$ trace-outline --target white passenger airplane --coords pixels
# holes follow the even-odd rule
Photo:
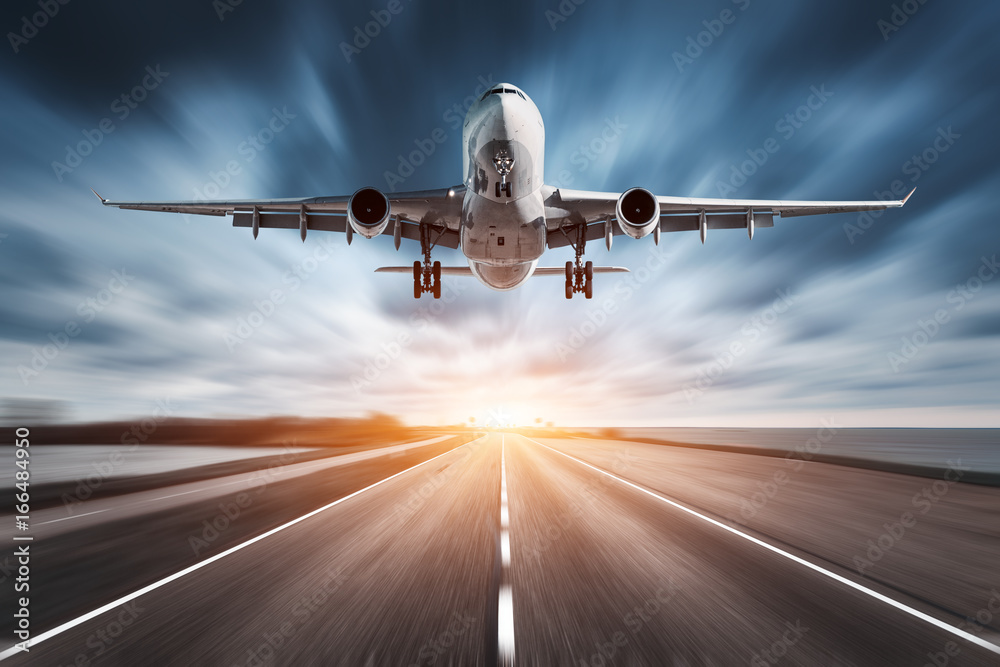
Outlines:
[[[614,235],[624,234],[636,239],[652,234],[658,244],[661,232],[699,231],[704,244],[708,229],[746,229],[751,240],[757,227],[773,227],[773,218],[886,209],[903,206],[912,192],[900,201],[844,201],[838,202],[718,199],[657,196],[638,186],[621,194],[569,190],[544,185],[544,125],[538,108],[519,88],[504,83],[487,90],[468,110],[463,129],[463,184],[439,190],[387,194],[368,186],[348,196],[255,200],[165,202],[113,202],[100,197],[103,204],[120,208],[221,216],[232,215],[234,227],[251,227],[255,238],[260,228],[298,228],[304,242],[308,230],[345,232],[349,244],[355,232],[369,239],[382,234],[392,234],[398,251],[402,237],[420,242],[423,258],[411,267],[383,267],[376,271],[412,273],[416,299],[426,292],[441,297],[441,275],[472,275],[493,290],[512,290],[534,275],[565,275],[565,298],[581,292],[592,298],[594,273],[625,272],[627,268],[597,267],[582,260],[586,243],[603,237],[609,250]],[[545,249],[572,245],[577,259],[559,268],[537,268],[537,264]],[[469,267],[441,267],[440,262],[431,262],[431,251],[437,246],[462,249]]]

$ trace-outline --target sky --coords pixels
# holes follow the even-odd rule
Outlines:
[[[163,3],[13,1],[0,10],[7,43],[0,68],[0,193],[0,405],[7,422],[44,414],[74,420],[138,418],[165,410],[177,416],[352,416],[382,410],[414,423],[553,422],[558,425],[813,426],[830,419],[849,426],[1000,426],[1000,232],[993,199],[1000,188],[996,111],[1000,106],[1000,5],[994,2],[768,2],[746,0],[693,3],[574,1],[480,3],[379,0],[369,3],[182,1]],[[459,121],[470,96],[492,82],[512,82],[533,98],[546,122],[546,183],[578,189],[617,191],[640,185],[662,195],[819,200],[888,198],[918,188],[906,207],[871,218],[857,214],[776,220],[774,229],[713,231],[703,247],[696,233],[664,234],[660,244],[618,236],[610,253],[598,242],[587,245],[588,260],[633,268],[630,276],[598,275],[593,300],[565,300],[560,280],[540,277],[514,292],[495,293],[472,279],[446,278],[442,301],[414,300],[409,279],[373,270],[419,259],[419,246],[331,234],[313,232],[303,244],[294,230],[234,230],[229,219],[104,209],[89,188],[111,199],[269,198],[348,194],[365,185],[396,191],[444,187],[462,182]],[[546,253],[541,264],[559,267],[572,256],[566,248]],[[460,251],[439,250],[434,259],[464,265]],[[446,139],[428,152],[426,140],[440,130]]]

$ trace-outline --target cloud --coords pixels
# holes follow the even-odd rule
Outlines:
[[[410,5],[348,64],[341,48],[370,17],[366,8],[305,1],[243,5],[220,21],[209,5],[127,11],[68,6],[15,57],[0,81],[9,94],[1,111],[3,169],[5,209],[0,220],[0,353],[7,362],[0,378],[0,397],[61,400],[76,419],[147,414],[158,398],[172,397],[185,414],[358,414],[377,409],[428,422],[465,420],[502,405],[520,418],[572,423],[808,425],[830,411],[866,423],[918,414],[939,425],[989,419],[997,389],[1000,281],[984,283],[959,309],[953,296],[1000,247],[993,202],[1000,179],[994,67],[1000,48],[989,32],[1000,11],[990,3],[927,4],[886,42],[876,25],[892,8],[856,1],[821,7],[733,3],[738,18],[681,72],[673,59],[725,7],[585,4],[553,30],[542,4],[515,1],[505,30],[482,30],[496,17],[488,7]],[[742,232],[713,231],[704,247],[693,234],[664,235],[665,267],[649,280],[601,275],[593,301],[563,299],[560,280],[540,278],[512,293],[492,293],[474,281],[453,282],[449,302],[414,301],[406,277],[372,273],[378,265],[408,265],[418,254],[411,244],[395,253],[389,239],[346,241],[313,233],[303,245],[293,231],[264,230],[257,241],[227,220],[103,209],[87,188],[115,198],[188,199],[212,186],[227,198],[343,194],[384,180],[415,143],[440,127],[448,138],[401,187],[415,189],[461,183],[460,133],[447,113],[474,91],[481,77],[514,82],[535,99],[546,121],[547,180],[567,187],[615,191],[642,184],[664,194],[718,196],[720,183],[771,136],[781,147],[738,187],[735,197],[858,199],[889,189],[895,179],[919,190],[905,209],[869,219],[851,215],[781,220],[749,241]],[[586,253],[594,262],[637,267],[646,262],[653,243],[619,238],[610,254],[595,242]],[[20,372],[68,321],[78,321],[81,332],[26,385]],[[889,360],[941,308],[951,320],[897,371]],[[146,64],[171,73],[122,119],[111,104],[141,82]],[[53,168],[107,117],[116,126],[61,180]],[[77,310],[123,269],[136,278],[87,322]],[[790,135],[781,120],[796,112],[821,85],[833,95]],[[249,151],[246,143],[284,109],[294,117],[262,147]],[[582,152],[610,121],[622,131],[596,155]],[[945,151],[929,152],[947,128],[960,135]],[[564,249],[546,254],[541,264],[558,267],[571,255]],[[795,305],[777,314],[779,292],[795,294]],[[434,258],[463,265],[460,252],[440,251]],[[6,7],[7,25],[20,21],[17,7]],[[722,367],[734,343],[745,351]]]

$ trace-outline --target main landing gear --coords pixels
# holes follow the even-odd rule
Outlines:
[[[575,251],[575,261],[567,261],[565,267],[566,276],[565,283],[565,297],[572,300],[574,293],[583,293],[586,299],[593,299],[593,262],[589,261],[583,263],[582,258],[585,250],[586,236],[586,225],[577,225],[576,230],[577,241],[571,243]],[[564,235],[570,236],[563,230]]]
[[[426,224],[419,225],[420,233],[420,240],[424,258],[423,262],[417,261],[413,262],[414,298],[419,299],[425,291],[432,293],[435,299],[441,298],[441,263],[437,261],[431,262],[431,251],[444,233],[445,228],[441,228],[432,240],[432,228]]]

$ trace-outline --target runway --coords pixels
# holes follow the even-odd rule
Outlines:
[[[240,488],[191,494],[190,502],[118,514],[110,508],[81,525],[40,537],[33,545],[33,643],[29,653],[3,652],[9,664],[248,665],[993,665],[1000,664],[1000,533],[997,489],[950,481],[925,514],[912,504],[930,480],[819,463],[592,439],[534,439],[513,433],[489,433],[463,445],[448,441],[305,471],[274,483],[195,555],[198,529],[232,507]],[[858,563],[887,530],[893,542],[859,572]],[[893,525],[908,508],[918,516],[898,534]],[[136,507],[126,495],[100,502]]]

